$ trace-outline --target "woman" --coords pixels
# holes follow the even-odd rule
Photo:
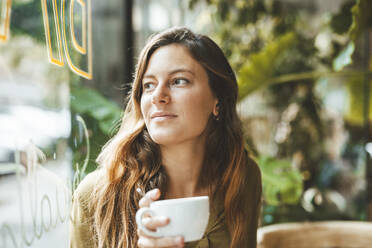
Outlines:
[[[261,194],[261,179],[258,167],[249,157],[244,148],[242,129],[236,110],[238,91],[237,82],[233,71],[220,48],[208,37],[196,34],[185,28],[172,28],[152,37],[142,51],[136,69],[135,78],[120,130],[104,148],[98,158],[101,169],[87,176],[79,186],[74,195],[71,230],[71,247],[234,247],[256,247],[256,234]],[[154,200],[195,196],[209,195],[211,204],[209,224],[202,240],[185,244],[182,237],[151,238],[136,229],[135,215],[138,208],[147,206]],[[148,218],[145,224],[150,229],[166,225],[171,221],[166,216]],[[147,192],[145,196],[138,192]]]

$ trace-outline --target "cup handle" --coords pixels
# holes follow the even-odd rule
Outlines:
[[[142,207],[144,208],[140,208],[136,213],[136,219],[137,227],[147,235],[153,237],[160,237],[164,236],[160,233],[156,231],[152,231],[148,229],[144,226],[142,222],[142,218],[144,214],[148,213],[153,216],[155,215],[155,212],[149,208],[147,207]]]

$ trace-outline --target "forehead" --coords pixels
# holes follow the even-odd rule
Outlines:
[[[180,70],[185,70],[193,72],[195,74],[206,74],[205,70],[199,62],[193,58],[189,51],[185,46],[178,44],[171,44],[159,48],[154,51],[149,60],[144,76],[157,74],[158,73],[175,71]]]

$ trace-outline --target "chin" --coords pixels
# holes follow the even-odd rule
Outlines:
[[[179,142],[180,135],[178,134],[168,133],[170,132],[164,133],[151,133],[150,131],[150,136],[154,142],[160,145],[167,145],[175,143],[177,143],[178,140]]]
[[[166,137],[160,136],[161,137],[156,136],[151,138],[153,139],[153,141],[158,144],[161,145],[168,145],[176,143],[176,140],[174,138],[167,136]]]

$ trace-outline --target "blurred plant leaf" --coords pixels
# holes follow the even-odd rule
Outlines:
[[[335,33],[340,34],[346,33],[349,29],[352,23],[352,17],[351,8],[354,6],[355,2],[354,0],[350,1],[344,2],[339,13],[333,15],[330,24],[330,26]]]
[[[277,68],[285,57],[289,49],[296,45],[297,40],[295,33],[290,32],[281,36],[277,39],[273,41],[268,43],[261,51],[252,54],[249,58],[243,65],[240,70],[238,74],[239,90],[240,98],[244,97],[253,91],[261,87],[267,86],[271,78],[275,76],[275,73]]]
[[[353,77],[350,80],[347,84],[347,88],[349,96],[349,99],[347,111],[345,117],[346,120],[355,125],[362,126],[364,125],[364,115],[363,111],[365,107],[364,104],[363,97],[364,99],[364,78],[362,74],[361,75]],[[369,116],[372,116],[372,98],[370,98],[369,101],[369,109],[370,113]],[[372,95],[372,85],[370,82],[370,93],[368,94]]]
[[[293,168],[290,162],[285,160],[280,160],[270,157],[261,155],[258,159],[258,163],[262,171],[263,189],[264,198],[268,204],[276,206],[284,203],[287,204],[296,204],[300,199],[303,189],[303,181],[301,173],[297,170]]]
[[[340,71],[346,66],[351,64],[352,62],[352,56],[354,52],[355,49],[354,42],[351,41],[345,48],[345,49],[341,51],[341,52],[333,61],[333,69],[336,71]]]
[[[352,8],[352,20],[353,18],[352,24],[349,30],[350,35],[352,40],[355,42],[360,35],[367,29],[372,27],[372,1],[370,0],[357,0],[357,2]]]
[[[99,93],[94,89],[79,87],[71,87],[71,109],[75,112],[81,114],[87,114],[97,121],[102,132],[109,135],[115,124],[120,118],[121,114],[121,110],[119,106],[112,102],[106,99]]]
[[[13,1],[11,10],[12,14],[11,23],[12,35],[25,35],[29,36],[33,38],[39,42],[45,42],[45,35],[43,26],[43,19],[41,1]]]

